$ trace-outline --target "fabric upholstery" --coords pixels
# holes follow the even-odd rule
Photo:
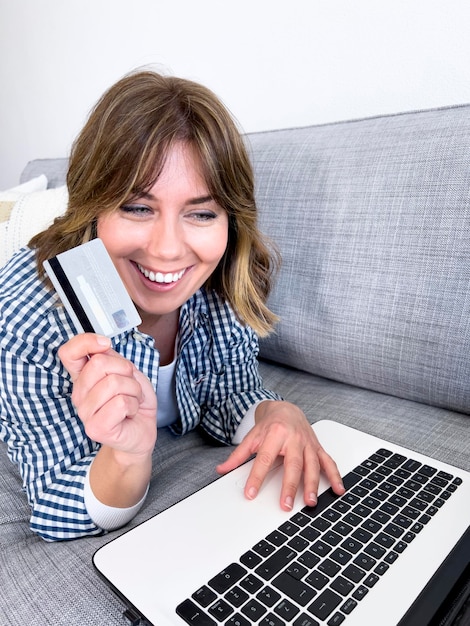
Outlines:
[[[262,228],[279,246],[284,262],[270,305],[282,318],[276,334],[262,344],[262,356],[317,375],[409,399],[464,412],[470,412],[470,293],[468,289],[470,273],[470,119],[468,106],[343,123],[255,134],[249,137],[255,167]]]

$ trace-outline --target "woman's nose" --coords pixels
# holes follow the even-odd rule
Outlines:
[[[157,223],[152,231],[149,243],[149,251],[156,257],[167,260],[180,258],[183,254],[185,248],[184,244],[183,229],[177,220],[169,219],[160,219]]]

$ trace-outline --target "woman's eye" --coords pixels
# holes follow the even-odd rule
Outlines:
[[[212,211],[196,211],[198,212],[194,212],[190,213],[190,217],[194,219],[199,222],[208,222],[213,220],[217,218],[217,213],[216,213]]]
[[[148,206],[144,205],[133,204],[131,205],[122,205],[121,207],[121,211],[128,214],[140,215],[144,215],[149,213],[151,210]]]

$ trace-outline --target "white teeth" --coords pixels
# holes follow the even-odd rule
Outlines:
[[[156,272],[150,271],[138,264],[139,269],[149,280],[153,282],[169,284],[177,281],[183,277],[185,270],[175,273],[168,273],[164,274],[160,272]]]

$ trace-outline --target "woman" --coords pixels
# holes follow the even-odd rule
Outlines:
[[[269,333],[276,319],[266,305],[276,261],[257,229],[252,171],[242,139],[226,109],[210,91],[194,82],[145,71],[124,77],[103,95],[73,146],[67,178],[69,204],[65,215],[36,237],[5,266],[0,275],[1,327],[0,336],[2,375],[0,435],[8,443],[10,458],[19,465],[32,509],[31,528],[47,540],[68,539],[116,528],[128,522],[140,508],[147,492],[158,427],[167,426],[180,435],[198,426],[216,440],[238,446],[217,470],[226,473],[257,453],[245,490],[246,497],[255,498],[276,456],[284,456],[284,476],[279,505],[289,511],[303,473],[305,503],[315,505],[320,469],[324,470],[337,494],[344,492],[335,462],[325,453],[301,410],[262,387],[257,365],[258,337]],[[42,270],[44,260],[93,238],[100,236],[143,320],[139,328],[113,339],[85,333],[78,335]]]

